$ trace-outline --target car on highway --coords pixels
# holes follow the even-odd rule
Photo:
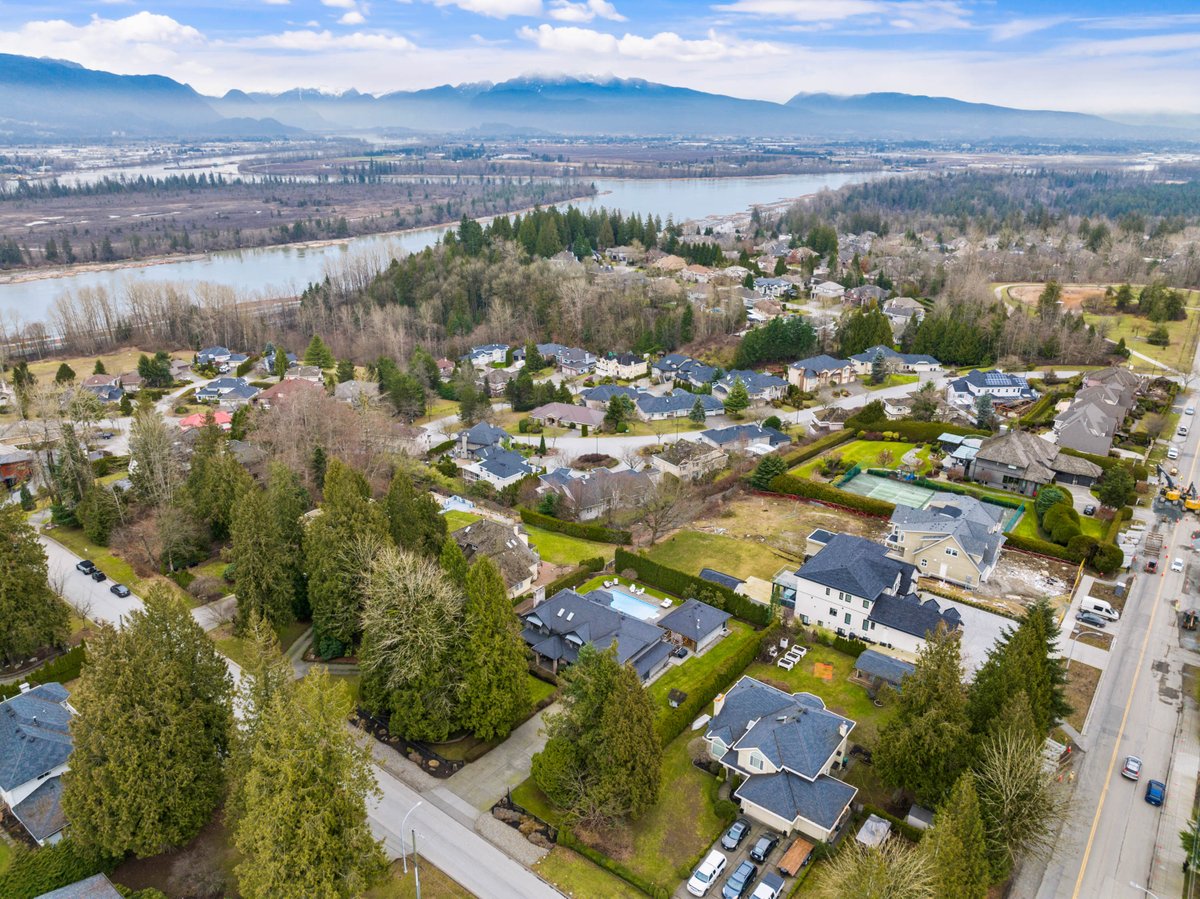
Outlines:
[[[1121,775],[1126,778],[1135,781],[1139,779],[1142,763],[1139,757],[1131,755],[1127,757],[1121,770]]]
[[[104,572],[97,568],[92,571],[90,575],[92,579],[96,582],[101,582],[107,579],[107,577]]]
[[[727,864],[727,858],[720,852],[713,850],[693,873],[686,886],[689,893],[703,897],[713,885],[724,870]]]
[[[1085,506],[1083,511],[1085,516],[1094,516],[1097,507],[1093,504],[1089,504]]]
[[[722,890],[723,899],[739,899],[747,893],[758,872],[757,866],[748,860],[743,860],[728,878]]]
[[[94,571],[96,567],[93,561],[84,559],[77,563],[75,567],[77,571],[89,575]]]
[[[1145,801],[1150,804],[1156,806],[1162,806],[1165,798],[1165,793],[1166,787],[1163,782],[1155,780],[1150,780],[1147,785],[1145,796]]]
[[[1075,616],[1077,621],[1095,628],[1104,628],[1106,624],[1104,619],[1092,612],[1086,611],[1080,611]]]
[[[749,851],[750,858],[762,864],[779,843],[780,838],[777,834],[769,833],[762,834]]]
[[[1182,572],[1184,569],[1184,560],[1180,557],[1176,557],[1172,562],[1170,568],[1172,572]]]
[[[125,598],[131,595],[130,589],[125,585],[118,583],[114,583],[110,588],[110,592],[119,597]]]
[[[1177,435],[1181,437],[1187,437],[1189,430],[1187,424],[1181,424],[1177,430]]]
[[[734,823],[722,837],[720,843],[723,848],[727,850],[735,850],[749,834],[751,826],[749,822],[744,818],[738,818]]]

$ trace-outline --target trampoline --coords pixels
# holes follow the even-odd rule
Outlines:
[[[896,504],[900,504],[919,509],[924,509],[938,492],[901,481],[881,477],[867,473],[860,473],[848,482],[842,485],[841,489],[851,493]]]

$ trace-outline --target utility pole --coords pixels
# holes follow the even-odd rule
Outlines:
[[[412,833],[413,855],[416,899],[421,899],[421,890],[419,876],[419,869],[416,845],[416,832],[413,828]]]

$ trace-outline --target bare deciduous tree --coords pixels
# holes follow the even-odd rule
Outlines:
[[[652,483],[643,496],[638,506],[641,521],[647,529],[651,545],[666,533],[687,523],[694,517],[700,507],[695,489],[691,486],[670,475],[665,475]]]

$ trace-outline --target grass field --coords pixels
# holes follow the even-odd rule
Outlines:
[[[625,579],[619,578],[615,578],[621,586],[637,586],[644,589],[647,596],[660,600],[671,599],[678,602],[678,598],[652,587]],[[583,584],[576,591],[583,594],[595,589],[603,589],[605,580],[613,580],[614,576],[601,574]]]
[[[9,843],[5,840],[0,840],[0,873],[6,870],[11,862],[13,851]]]
[[[419,863],[420,894],[423,899],[469,899],[474,895],[464,888],[443,872],[421,857]],[[418,895],[413,860],[410,855],[408,862],[408,874],[404,873],[402,862],[396,861],[391,865],[387,878],[365,894],[366,899],[414,899]]]
[[[558,565],[578,565],[583,559],[600,557],[611,561],[615,552],[615,547],[610,544],[589,541],[527,525],[524,527],[529,535],[530,542],[536,547],[543,560]]]
[[[591,897],[610,897],[614,899],[644,899],[644,894],[619,878],[572,850],[556,846],[549,854],[534,866],[534,871],[564,892],[566,896],[591,899]]]
[[[220,652],[240,666],[244,665],[244,639],[233,635],[232,624],[226,623],[209,632],[209,636],[214,640]],[[309,627],[308,623],[296,621],[282,628],[276,628],[276,633],[279,639],[281,649],[285,654],[290,647]]]
[[[743,579],[752,576],[769,579],[783,566],[795,560],[775,551],[765,543],[694,531],[682,531],[650,549],[647,554],[652,560],[696,576],[703,567],[710,567]]]
[[[1170,336],[1166,348],[1148,344],[1145,338],[1157,325],[1147,319],[1129,314],[1100,315],[1085,313],[1084,318],[1087,323],[1105,331],[1106,337],[1115,342],[1124,338],[1127,348],[1180,371],[1188,372],[1195,354],[1197,337],[1200,332],[1200,313],[1188,311],[1186,320],[1164,323]],[[1137,368],[1152,370],[1150,366],[1134,357],[1129,360]]]
[[[1019,536],[1042,540],[1049,540],[1048,536],[1041,531],[1037,524],[1036,516],[1031,504],[1018,521],[1016,527],[1009,532]],[[1080,528],[1083,534],[1102,540],[1104,536],[1108,523],[1093,517],[1080,514]]]
[[[883,382],[877,384],[865,383],[867,391],[873,391],[891,387],[917,383],[919,380],[919,375],[913,374],[897,374],[893,373],[888,375]]]
[[[442,514],[446,521],[448,530],[452,532],[481,519],[481,515],[473,513],[455,510],[450,510]]]
[[[848,468],[855,464],[860,464],[863,468],[876,467],[895,468],[901,464],[901,458],[919,445],[914,443],[895,441],[884,441],[857,440],[835,447],[794,469],[789,473],[802,477],[811,478],[826,458],[839,456]],[[892,461],[885,466],[879,462],[878,458],[881,452],[891,453]],[[924,447],[919,455],[924,463],[922,471],[928,470],[928,449]]]

